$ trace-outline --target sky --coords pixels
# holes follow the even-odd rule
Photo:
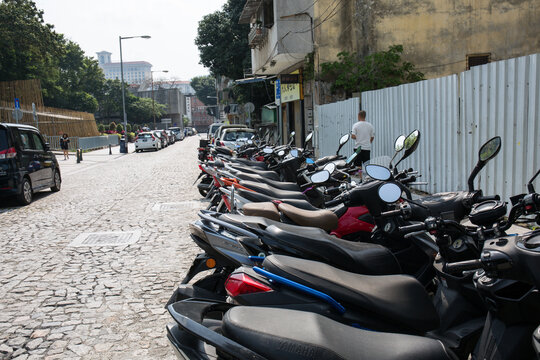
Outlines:
[[[44,22],[54,25],[56,32],[61,33],[67,38],[79,44],[88,57],[97,58],[96,52],[105,50],[111,52],[113,62],[119,62],[119,36],[151,35],[151,39],[132,39],[122,40],[123,61],[148,61],[153,65],[152,70],[169,70],[167,74],[154,73],[154,79],[189,80],[195,76],[209,74],[208,70],[199,63],[199,53],[194,41],[197,34],[198,21],[205,15],[221,9],[226,0],[69,0],[34,0],[38,8],[44,10]]]

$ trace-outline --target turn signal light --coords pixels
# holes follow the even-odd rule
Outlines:
[[[0,159],[6,159],[15,158],[17,154],[16,149],[13,147],[7,149],[6,150],[0,151]]]
[[[272,291],[272,289],[266,285],[255,280],[247,275],[243,273],[234,273],[230,275],[225,284],[225,288],[229,296],[234,297],[241,295],[253,293],[266,292]]]

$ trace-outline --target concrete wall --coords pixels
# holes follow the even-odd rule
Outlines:
[[[411,62],[429,78],[457,73],[466,70],[466,54],[491,53],[491,61],[497,61],[540,52],[540,1],[536,0],[393,0],[383,0],[373,1],[357,0],[345,2],[335,10],[335,15],[316,28],[315,34],[318,51],[315,62],[335,61],[337,52],[344,50],[365,54],[388,49],[389,45],[400,44],[404,46],[404,59]],[[332,9],[333,0],[319,0],[314,6],[316,26]]]

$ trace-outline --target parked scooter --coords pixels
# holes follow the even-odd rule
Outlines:
[[[540,305],[538,289],[540,285],[540,232],[535,231],[521,236],[501,236],[475,244],[481,252],[477,259],[454,262],[443,261],[443,269],[447,274],[470,279],[488,312],[479,341],[471,337],[467,347],[455,347],[456,343],[468,326],[475,328],[477,324],[465,322],[460,330],[441,337],[436,334],[417,336],[369,331],[337,323],[324,316],[303,311],[250,307],[229,308],[233,305],[216,303],[194,299],[171,304],[168,308],[176,323],[168,325],[168,337],[180,357],[187,359],[200,359],[213,354],[238,359],[271,359],[294,358],[343,359],[466,359],[472,351],[472,359],[531,359],[540,354],[538,326],[540,322]],[[514,197],[512,210],[507,221],[501,220],[500,204],[492,201],[477,205],[471,213],[471,220],[477,224],[484,235],[507,230],[510,224],[523,214],[537,214],[536,221],[539,225],[540,196],[533,191],[532,182],[540,170],[529,183],[529,194]],[[439,218],[436,231],[442,233],[452,227],[468,234],[468,229],[453,221]],[[388,296],[395,288],[371,286],[371,296]],[[433,230],[432,222],[427,220],[415,228],[402,228],[401,231],[416,231],[423,225],[422,229]],[[391,188],[380,187],[381,198],[396,199]],[[393,304],[379,298],[378,302],[372,302],[375,308]],[[448,310],[459,314],[463,309],[453,302]],[[445,237],[441,236],[437,244],[446,247],[454,247],[445,243]],[[351,282],[342,286],[343,291],[351,291],[354,286]],[[404,302],[416,297],[412,293],[399,299]],[[261,291],[261,285],[251,282],[252,290]],[[408,314],[399,313],[395,316],[397,321],[403,320]],[[444,301],[452,300],[451,294],[445,294]],[[452,285],[441,282],[442,289]],[[210,319],[223,318],[222,323]],[[286,347],[278,346],[285,343]]]

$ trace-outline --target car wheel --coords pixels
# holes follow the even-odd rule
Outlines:
[[[61,179],[60,175],[58,171],[55,171],[54,176],[54,183],[52,187],[51,186],[51,191],[56,192],[60,191],[61,187]]]
[[[22,190],[20,194],[18,194],[17,199],[20,204],[25,206],[30,204],[32,201],[33,197],[33,193],[31,184],[28,178],[24,177],[23,180],[22,187],[21,185]]]

